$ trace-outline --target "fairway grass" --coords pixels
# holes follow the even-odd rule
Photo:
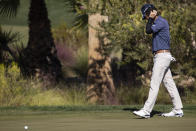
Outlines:
[[[0,131],[23,131],[25,125],[29,126],[29,131],[143,131],[141,130],[150,131],[196,131],[196,105],[189,105],[185,106],[184,110],[185,116],[181,118],[166,118],[159,116],[159,113],[170,110],[170,106],[166,106],[158,105],[153,112],[154,116],[149,119],[141,119],[133,115],[131,111],[141,108],[141,106],[78,106],[56,107],[0,107]]]

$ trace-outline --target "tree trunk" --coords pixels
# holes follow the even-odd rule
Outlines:
[[[115,89],[111,73],[111,69],[110,64],[111,61],[109,57],[105,56],[102,54],[103,50],[101,48],[101,42],[105,42],[103,43],[106,44],[106,41],[99,39],[100,34],[101,35],[96,29],[100,29],[99,23],[103,21],[107,21],[108,17],[104,16],[102,16],[98,13],[89,16],[89,62],[88,60],[89,67],[87,81],[88,85],[87,90],[87,97],[90,103],[107,104],[117,104],[117,100],[115,96]]]
[[[48,82],[57,82],[58,80],[61,76],[61,66],[60,62],[57,57],[57,53],[56,49],[52,35],[51,30],[50,20],[48,18],[48,14],[45,2],[44,0],[31,0],[30,10],[29,15],[29,38],[28,45],[25,51],[25,56],[24,71],[26,75],[34,76],[38,76],[44,80]]]

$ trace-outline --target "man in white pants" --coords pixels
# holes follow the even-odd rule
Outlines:
[[[161,82],[163,81],[164,84],[169,93],[172,100],[174,106],[172,111],[168,113],[163,113],[162,116],[169,117],[182,117],[183,115],[181,98],[180,97],[172,76],[171,72],[169,68],[170,64],[171,61],[176,60],[171,56],[170,51],[170,40],[169,27],[168,23],[165,19],[160,16],[157,15],[157,12],[155,7],[151,4],[146,4],[141,8],[142,16],[143,14],[143,19],[147,19],[148,21],[146,27],[146,33],[149,34],[153,33],[152,51],[153,49],[154,56],[153,60],[154,64],[152,74],[150,87],[149,94],[148,98],[144,105],[144,106],[141,110],[132,112],[136,115],[145,118],[149,118],[152,110],[154,106],[158,93]]]

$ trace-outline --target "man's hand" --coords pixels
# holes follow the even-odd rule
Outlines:
[[[157,13],[156,9],[155,11],[154,9],[153,12],[152,10],[149,16],[149,17],[154,19],[156,17]]]

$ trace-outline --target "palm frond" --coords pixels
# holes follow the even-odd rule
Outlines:
[[[23,43],[19,43],[21,44],[17,44],[14,46],[15,58],[15,59],[19,65],[22,71],[23,71],[25,64],[24,55],[25,57],[24,50],[26,49],[26,45]]]
[[[73,27],[75,29],[87,29],[88,25],[87,27],[88,23],[88,16],[87,12],[88,8],[88,4],[89,0],[65,0],[66,5],[72,10],[69,11],[76,13],[77,16],[75,17]]]
[[[88,27],[88,14],[81,14],[83,15],[78,15],[75,19],[75,21],[73,27],[76,29],[87,29]]]
[[[65,4],[69,9],[70,12],[72,12],[76,13],[77,12],[75,7],[79,4],[77,1],[78,0],[65,0]]]
[[[17,42],[20,38],[19,37],[19,33],[18,32],[14,33],[13,34],[12,30],[7,31],[3,31],[0,26],[0,46],[2,49],[6,49],[10,43],[11,44]]]
[[[18,9],[18,8],[20,4],[20,0],[0,0],[0,15],[6,16],[7,17],[11,17],[16,16]]]
[[[89,0],[65,0],[65,4],[67,8],[68,6],[69,10],[70,11],[76,13],[78,13],[79,10],[84,10],[84,8],[87,9],[88,3]]]
[[[1,50],[9,52],[9,53],[13,58],[16,62],[17,60],[17,58],[14,51],[9,47],[9,43],[10,44],[14,43],[19,40],[19,34],[18,32],[14,33],[13,34],[11,30],[7,31],[3,31],[1,27],[0,28],[0,48]]]

